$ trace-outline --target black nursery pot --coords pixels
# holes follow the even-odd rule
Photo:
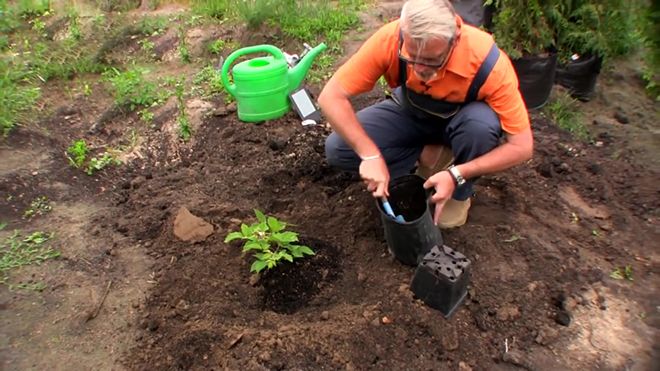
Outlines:
[[[512,60],[513,65],[519,80],[519,87],[527,108],[531,110],[540,108],[546,104],[550,96],[555,79],[557,63],[557,55],[554,51],[545,56],[539,56],[535,55],[529,56],[524,56],[518,59]]]
[[[492,19],[495,8],[493,5],[485,5],[485,0],[453,0],[452,4],[455,10],[467,24],[477,27],[483,27],[489,31],[492,27]]]
[[[428,194],[423,187],[424,179],[417,175],[407,175],[390,181],[388,199],[396,215],[402,215],[406,222],[400,223],[390,217],[384,210],[381,201],[377,200],[376,204],[380,212],[386,241],[390,252],[401,262],[407,265],[416,266],[430,249],[436,245],[442,245],[442,236],[440,230],[433,222],[428,203]]]
[[[600,73],[602,65],[602,57],[595,55],[590,56],[581,56],[574,60],[569,61],[566,65],[562,65],[558,66],[556,74],[556,83],[568,89],[571,96],[582,101],[588,101],[592,98],[599,73]]]
[[[417,267],[411,285],[411,289],[416,297],[420,299],[429,306],[440,311],[446,318],[450,317],[467,296],[467,289],[470,273],[470,261],[462,254],[446,246],[434,246]]]

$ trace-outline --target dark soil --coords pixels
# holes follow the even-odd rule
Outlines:
[[[610,148],[577,143],[543,117],[534,116],[536,151],[533,161],[501,174],[482,178],[467,226],[444,233],[445,243],[469,257],[473,270],[468,299],[450,321],[412,297],[409,286],[414,270],[393,260],[386,251],[377,206],[358,180],[327,167],[323,155],[323,142],[329,130],[321,126],[303,128],[292,116],[260,125],[240,123],[230,116],[209,120],[197,134],[198,144],[181,163],[166,169],[147,169],[154,175],[140,187],[121,192],[124,232],[135,239],[154,240],[149,253],[157,258],[156,286],[148,301],[145,316],[160,325],[146,335],[126,362],[134,369],[205,369],[218,366],[233,369],[438,369],[455,369],[461,360],[480,368],[492,369],[502,362],[503,339],[515,339],[517,349],[534,349],[540,329],[547,327],[561,329],[556,316],[566,315],[553,298],[560,294],[575,296],[607,278],[606,262],[629,263],[632,256],[641,256],[657,236],[651,232],[649,220],[656,220],[658,203],[654,177],[635,167],[609,158]],[[285,267],[263,278],[264,286],[250,284],[249,263],[238,247],[222,244],[223,236],[243,221],[251,220],[254,207],[294,224],[300,233],[314,236],[329,254]],[[171,211],[183,205],[215,225],[218,231],[209,240],[192,246],[171,238]],[[588,209],[560,196],[564,191],[577,197],[576,203],[608,207],[609,215],[590,214]],[[193,355],[200,338],[216,339]],[[281,273],[289,284],[274,288],[273,279]],[[594,167],[607,176],[594,176]],[[566,366],[561,360],[554,360],[558,368]],[[265,309],[262,293],[267,292]]]

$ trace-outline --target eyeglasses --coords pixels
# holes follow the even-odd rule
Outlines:
[[[437,61],[416,61],[412,60],[407,57],[403,56],[402,51],[403,42],[400,43],[398,51],[398,57],[407,63],[411,65],[418,65],[433,69],[439,69],[443,67],[447,62],[451,54],[456,43],[454,39],[452,38],[449,43],[450,46],[448,51]]]

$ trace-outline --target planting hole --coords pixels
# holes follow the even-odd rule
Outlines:
[[[446,270],[449,271],[451,270],[450,267],[446,267]]]
[[[454,276],[450,276],[449,279],[449,280],[454,281],[455,279],[455,277]]]
[[[452,264],[456,265],[458,263],[456,261],[452,261]]]

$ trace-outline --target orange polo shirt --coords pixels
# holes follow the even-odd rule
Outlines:
[[[438,73],[436,79],[429,82],[431,89],[424,88],[419,78],[413,73],[412,66],[408,65],[407,80],[407,87],[418,93],[428,94],[435,98],[454,103],[464,102],[469,87],[479,68],[486,57],[494,41],[491,35],[477,28],[463,23],[460,17],[456,17],[461,33],[448,62]],[[398,50],[399,42],[399,19],[383,26],[370,37],[351,58],[337,70],[335,77],[348,94],[355,95],[372,90],[379,78],[383,75],[391,88],[398,86],[399,70]],[[477,99],[484,101],[496,112],[499,117],[503,131],[513,135],[527,130],[530,126],[529,116],[520,92],[517,75],[508,56],[501,52],[498,60],[479,92]]]

